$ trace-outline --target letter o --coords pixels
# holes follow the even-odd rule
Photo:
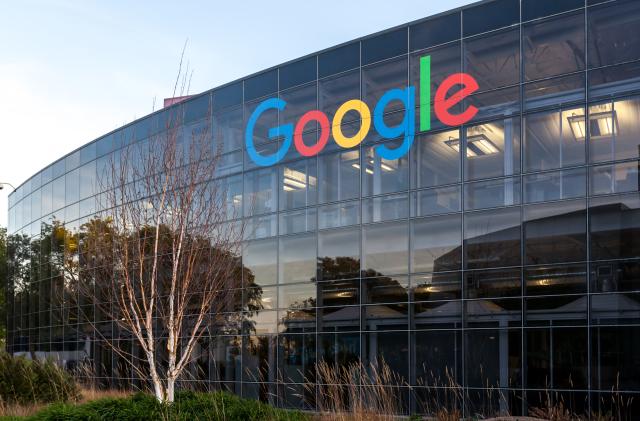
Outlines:
[[[313,110],[304,114],[297,123],[294,130],[294,143],[296,148],[301,155],[308,157],[316,155],[325,147],[329,137],[329,121],[327,115],[318,110]],[[308,123],[315,120],[320,124],[320,135],[315,145],[311,146],[307,146],[303,141],[302,134],[305,127]]]
[[[369,108],[362,100],[352,99],[342,104],[335,113],[333,120],[332,129],[334,138],[337,144],[344,148],[350,148],[358,145],[365,137],[368,133],[371,125],[371,113]],[[361,125],[359,130],[353,137],[347,137],[343,134],[341,126],[342,120],[348,111],[353,111],[351,110],[357,111],[361,117]]]

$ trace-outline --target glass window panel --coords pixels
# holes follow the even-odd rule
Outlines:
[[[597,358],[591,358],[594,389],[614,391],[623,390],[638,390],[640,386],[640,365],[637,350],[640,345],[640,326],[612,326],[593,328],[591,336],[592,355],[597,355]],[[602,396],[603,401],[610,401],[618,392],[610,396]]]
[[[242,82],[238,82],[219,89],[216,89],[213,93],[213,109],[214,111],[218,110],[235,105],[241,104],[243,97],[243,86]]]
[[[461,263],[461,215],[448,215],[411,221],[411,272],[434,272],[460,269]]]
[[[22,207],[22,225],[27,225],[32,221],[31,214],[31,201],[28,195],[21,201]]]
[[[637,135],[640,131],[640,98],[632,98],[609,103],[596,104],[589,107],[589,123],[588,127],[590,160],[594,162],[639,158],[640,139]]]
[[[418,331],[413,336],[415,343],[415,357],[417,362],[416,367],[416,382],[421,385],[434,388],[447,387],[451,384],[450,381],[456,384],[461,384],[462,370],[462,340],[460,331],[448,330]]]
[[[572,201],[558,202],[546,204],[531,205],[524,207],[524,227],[526,264],[539,264],[578,261],[586,260],[586,206],[584,200],[576,200]]]
[[[65,170],[68,172],[76,168],[80,165],[80,153],[79,151],[75,151],[67,156],[64,160],[65,162]]]
[[[477,182],[465,184],[465,210],[471,210],[514,205],[520,203],[520,177]]]
[[[96,163],[97,162],[93,161],[89,163],[84,165],[80,169],[80,178],[82,181],[80,184],[80,197],[83,198],[89,197],[94,195],[97,191]]]
[[[566,104],[585,100],[585,77],[583,73],[571,75],[527,83],[524,88],[525,101],[524,106],[524,110],[532,110],[538,108],[549,108],[563,106]]]
[[[522,356],[522,337],[520,329],[489,329],[485,330],[472,330],[464,332],[465,342],[465,384],[471,387],[486,387],[490,385],[494,387],[514,387],[520,384]]]
[[[281,377],[279,381],[298,384],[292,384],[280,385],[282,388],[279,393],[280,397],[280,405],[288,408],[311,409],[309,402],[314,402],[315,391],[309,391],[299,385],[315,377],[315,370],[316,336],[312,334],[307,334],[297,335],[293,334],[279,336],[278,363],[278,372]]]
[[[632,1],[620,1],[589,8],[587,12],[587,29],[589,34],[588,47],[589,67],[596,67],[634,60],[640,57],[640,37],[636,31],[640,24],[640,3]]]
[[[230,177],[214,180],[211,188],[215,189],[218,196],[217,200],[223,201],[226,205],[224,210],[226,219],[235,219],[242,216],[243,188],[242,174]]]
[[[292,234],[309,231],[314,231],[316,228],[317,213],[315,208],[310,208],[308,209],[303,209],[280,214],[279,219],[279,229],[281,235],[288,234]]]
[[[452,300],[461,298],[462,289],[461,272],[444,272],[439,273],[420,275],[415,275],[411,277],[411,286],[413,301],[417,302],[421,301],[444,300]]]
[[[406,222],[395,222],[363,226],[363,260],[362,268],[368,276],[375,276],[389,274],[400,274],[407,273],[408,257],[408,235]]]
[[[268,314],[272,314],[268,311],[278,309],[277,296],[277,286],[271,286],[267,287],[261,286],[256,286],[245,289],[243,298],[245,311],[254,309],[256,315],[266,310]]]
[[[525,118],[524,164],[527,171],[544,170],[585,163],[585,150],[584,139],[576,136],[582,136],[579,128],[584,127],[584,107],[560,112],[554,111],[528,115]]]
[[[34,191],[31,195],[31,216],[32,220],[36,220],[42,217],[42,213],[41,204],[42,200],[41,195],[41,190],[39,189]]]
[[[578,8],[584,7],[584,0],[566,0],[559,2],[555,0],[526,0],[522,2],[522,19],[525,21],[556,14]]]
[[[109,135],[99,139],[96,143],[96,155],[99,157],[109,153],[112,152],[113,148],[113,137]]]
[[[640,90],[640,62],[635,62],[589,71],[588,75],[589,87],[589,99],[604,97],[609,97],[621,94],[628,94]]]
[[[636,193],[631,194],[590,199],[590,236],[591,258],[595,260],[599,260],[636,257],[640,256],[640,196]]]
[[[410,35],[410,50],[413,51],[441,44],[461,38],[461,22],[460,13],[456,12],[424,21],[409,27]]]
[[[410,84],[415,87],[415,104],[418,106],[420,102],[419,98],[420,70],[420,58],[426,56],[431,56],[431,91],[433,95],[441,84],[448,76],[462,72],[461,55],[461,46],[460,41],[443,46],[411,54],[409,58],[410,71]],[[438,118],[431,118],[431,129],[434,130],[447,127]],[[451,112],[455,114],[460,112],[460,104],[457,104],[451,108]],[[417,108],[416,113],[416,130],[419,130],[419,111]],[[432,103],[431,106],[431,116],[435,115]]]
[[[280,120],[281,124],[285,124],[290,123],[295,125],[302,115],[309,111],[313,110],[317,108],[317,86],[316,83],[280,92],[280,99],[281,99],[287,102],[286,106],[280,113]],[[304,131],[315,129],[315,125],[311,123],[305,126]]]
[[[245,220],[245,224],[244,233],[245,239],[256,239],[277,236],[277,218],[275,214],[265,215],[249,218]]]
[[[416,329],[448,329],[460,327],[462,320],[462,301],[427,301],[413,304],[415,316],[414,315]]]
[[[587,353],[588,345],[586,328],[545,328],[543,329],[531,329],[526,331],[527,355],[527,386],[531,388],[585,388],[587,383],[587,370],[588,360]]]
[[[319,109],[327,115],[331,122],[334,115],[338,108],[345,102],[351,99],[356,99],[360,98],[360,72],[356,70],[333,77],[321,80],[319,83]],[[351,113],[347,113],[344,119],[348,119]]]
[[[586,268],[584,264],[579,264],[575,265],[549,266],[543,266],[526,268],[524,272],[526,291],[526,295],[553,295],[566,294],[585,293],[587,289],[586,275]]]
[[[274,143],[277,142],[270,138],[268,134],[270,129],[278,126],[278,110],[274,108],[271,108],[264,111],[256,122],[253,133],[254,144],[267,143]],[[262,102],[262,99],[250,102],[245,102],[244,107],[244,122],[240,134],[243,135],[248,121],[250,117],[256,109]],[[242,144],[244,144],[244,137],[241,138]]]
[[[464,152],[465,158],[465,180],[470,180],[511,175],[520,173],[520,119],[505,119],[466,128],[466,135]],[[446,146],[452,149],[459,148],[460,142],[450,138]]]
[[[378,222],[386,221],[390,220],[407,218],[409,215],[409,204],[407,194],[401,194],[399,195],[395,195],[364,199],[362,202],[362,213],[363,223]]]
[[[405,27],[393,31],[384,33],[375,37],[364,39],[362,42],[362,63],[363,65],[382,60],[387,58],[394,57],[407,52],[407,28]]]
[[[494,90],[473,95],[464,100],[465,108],[473,106],[479,110],[471,121],[485,120],[499,116],[508,116],[518,114],[520,110],[520,87],[512,87]]]
[[[288,283],[310,281],[316,278],[316,238],[315,234],[304,234],[300,235],[279,238],[279,273],[280,283]]]
[[[217,147],[219,147],[221,152],[226,152],[235,150],[241,148],[244,142],[244,131],[243,112],[242,108],[235,108],[214,114],[213,119],[213,136]],[[257,135],[260,131],[256,129]],[[261,124],[259,120],[258,124]]]
[[[640,290],[640,261],[636,260],[628,261],[602,261],[592,263],[590,269],[591,272],[592,292],[602,292],[635,291]]]
[[[533,80],[583,70],[585,66],[585,52],[584,11],[575,14],[561,16],[523,26],[523,36],[525,80]]]
[[[80,162],[81,164],[85,164],[92,160],[96,159],[96,144],[97,143],[93,142],[83,147],[80,151]]]
[[[281,182],[280,201],[280,209],[284,210],[313,205],[316,205],[317,178],[316,167],[316,158],[285,164],[280,167],[280,178]]]
[[[73,203],[79,200],[80,189],[79,170],[76,170],[69,172],[65,175],[65,203]]]
[[[260,213],[273,212],[277,210],[277,167],[272,167],[250,172],[244,174],[244,190],[245,194],[244,207],[244,211],[245,215],[260,214]]]
[[[65,163],[64,159],[60,159],[52,165],[52,178],[56,178],[64,174],[65,172]]]
[[[206,93],[194,99],[190,99],[184,103],[184,116],[183,118],[184,122],[192,122],[209,116],[211,109],[211,97],[210,93]],[[155,131],[161,127],[153,127],[158,123],[149,121],[149,128],[147,132],[152,130]]]
[[[640,191],[640,160],[599,166],[590,168],[590,191],[592,195],[614,193],[635,192]]]
[[[362,96],[363,100],[369,107],[372,112],[381,97],[389,90],[395,88],[404,89],[407,85],[407,70],[408,64],[406,55],[400,58],[362,68]],[[393,101],[384,109],[386,113],[403,109],[401,101]]]
[[[290,87],[302,84],[316,79],[317,65],[317,56],[312,56],[280,67],[279,72],[279,89],[286,89]]]
[[[464,37],[469,36],[507,26],[517,23],[520,18],[520,13],[519,2],[515,2],[510,0],[498,0],[483,4],[463,10],[463,19]],[[492,19],[486,19],[489,15]]]
[[[243,156],[242,151],[238,151],[216,156],[218,160],[215,169],[215,174],[217,177],[242,171],[243,163]]]
[[[339,307],[349,305],[357,305],[360,301],[359,299],[360,279],[351,279],[349,280],[336,280],[325,282],[320,282],[317,284],[318,290],[318,307]],[[341,319],[350,321],[359,319],[359,308],[349,308],[341,312]],[[340,312],[340,308],[336,308],[329,311],[323,310],[323,321],[327,322],[330,321],[324,317],[331,314],[331,312],[336,311]],[[339,313],[329,317],[336,320]]]
[[[209,359],[210,368],[209,377],[210,381],[223,381],[232,382],[239,379],[241,371],[240,364],[240,351],[241,337],[223,336],[218,336],[214,338],[210,338]],[[227,390],[231,391],[235,390],[234,383],[223,383],[221,387],[228,388]]]
[[[245,101],[265,96],[278,90],[278,73],[277,69],[274,69],[249,78],[244,80],[244,97]]]
[[[516,298],[511,297],[507,298],[491,298],[468,300],[463,301],[465,316],[465,323],[466,327],[483,328],[501,325],[519,328],[522,324],[522,299],[518,297]]]
[[[319,343],[319,361],[324,361],[332,366],[342,367],[346,368],[350,364],[360,360],[360,335],[357,333],[340,334],[330,333],[329,334],[319,335],[318,339]]]
[[[524,194],[526,203],[530,203],[573,198],[582,197],[586,195],[586,172],[584,168],[578,168],[569,170],[528,175],[524,176]]]
[[[465,272],[465,298],[471,298],[510,297],[519,296],[522,294],[520,269],[514,269],[510,270],[491,270],[473,271]]]
[[[362,280],[362,292],[364,303],[407,303],[408,299],[409,283],[407,276],[396,276],[392,277],[386,277],[370,278]]]
[[[406,155],[398,159],[392,160],[387,160],[381,157],[376,151],[378,146],[366,148],[363,153],[363,161],[360,165],[365,166],[362,172],[363,182],[363,196],[376,195],[399,191],[408,190],[409,186],[409,157]],[[396,149],[402,140],[397,141],[388,142],[384,145],[391,149]]]
[[[358,277],[360,269],[360,228],[350,228],[346,229],[325,231],[318,233],[318,272],[319,280],[341,279]]]
[[[275,154],[279,149],[282,145],[281,138],[277,140],[262,144],[259,143],[254,145],[256,150],[257,154],[263,156],[267,156]],[[247,171],[253,169],[260,168],[264,168],[255,163],[246,150],[245,149],[243,158],[244,160],[244,170]],[[295,158],[299,158],[299,154],[298,156]]]
[[[358,224],[360,221],[360,203],[357,201],[352,201],[350,202],[340,203],[318,207],[318,223],[319,229],[333,228]]]
[[[343,152],[327,155],[320,156],[318,164],[319,168],[319,202],[322,203],[357,198],[360,194],[360,155],[358,150],[351,150]]]
[[[430,216],[445,213],[456,212],[461,211],[460,186],[451,186],[419,191],[411,194],[412,203],[411,208],[411,217],[422,216]]]
[[[96,201],[95,197],[90,197],[87,199],[85,199],[80,202],[80,214],[83,218],[84,217],[94,214],[96,211]]]
[[[464,226],[465,230],[465,267],[469,269],[517,265],[521,263],[520,254],[520,242],[521,238],[520,227],[520,208],[504,208],[465,214]]]
[[[372,317],[367,320],[368,329],[373,330],[374,332],[364,334],[363,343],[366,361],[379,370],[389,369],[389,377],[381,379],[379,383],[393,385],[383,389],[380,393],[390,393],[397,400],[398,412],[406,412],[408,407],[408,388],[398,388],[397,384],[404,384],[408,380],[409,360],[408,334],[404,332],[388,332],[380,333],[374,331],[380,329],[395,329],[408,323],[406,315],[399,318],[400,326],[391,321],[389,322],[385,319],[391,319],[390,315],[381,320],[377,314],[387,310],[380,310],[374,306],[370,309]],[[381,385],[377,387],[385,387]],[[370,391],[362,391],[366,393]]]
[[[306,282],[296,284],[280,285],[278,288],[278,292],[279,308],[293,310],[304,309],[308,309],[316,307],[316,303],[317,283]],[[305,324],[313,323],[313,327],[315,330],[315,315],[312,320],[305,317],[303,317]],[[314,263],[314,271],[315,269],[315,261]]]
[[[378,331],[393,330],[405,330],[405,332],[398,332],[394,334],[402,336],[406,343],[407,337],[408,320],[407,313],[408,304],[387,304],[385,305],[374,305],[362,306],[363,314],[364,330]],[[395,347],[400,347],[405,353],[407,350],[406,346],[398,343]],[[375,334],[364,334],[367,336]],[[375,351],[371,353],[375,356]],[[382,357],[378,354],[378,358]]]
[[[320,78],[355,68],[360,65],[360,42],[357,41],[350,44],[335,48],[318,55],[318,73]]]
[[[246,243],[243,252],[243,265],[249,270],[245,272],[245,278],[244,282],[245,286],[258,285],[272,285],[277,283],[277,257],[278,247],[276,238],[261,240],[257,240]]]
[[[520,52],[519,29],[498,32],[485,36],[464,40],[464,53],[465,71],[473,76],[478,81],[481,91],[489,90],[518,83],[520,79]],[[483,16],[482,20],[489,20]]]
[[[53,202],[52,204],[53,196],[53,183],[48,183],[42,187],[41,200],[42,200],[41,207],[42,215],[45,216],[52,212],[53,208]]]
[[[460,130],[453,130],[445,132],[429,135],[417,136],[411,154],[414,166],[412,187],[417,188],[421,188],[454,183],[460,181]]]
[[[603,325],[616,325],[637,324],[638,316],[638,307],[640,303],[640,294],[634,293],[618,293],[614,294],[592,294],[590,303],[592,324]]]
[[[64,211],[64,217],[65,225],[67,225],[67,229],[72,229],[73,225],[78,225],[76,224],[69,224],[70,222],[75,221],[80,217],[79,204],[80,203],[76,203],[66,207]]]

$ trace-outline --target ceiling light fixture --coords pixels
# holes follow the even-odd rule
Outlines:
[[[466,147],[466,156],[469,158],[480,156],[491,155],[496,154],[500,151],[494,143],[484,134],[479,134],[475,135],[467,136]],[[460,140],[449,136],[449,140],[444,143],[458,153],[460,150]]]
[[[611,137],[616,129],[617,132],[617,116],[615,110],[606,110],[606,106],[604,111],[590,113],[589,118],[589,132],[591,140],[594,140]],[[573,112],[567,119],[574,137],[576,141],[585,141],[587,129],[584,115],[578,115]]]

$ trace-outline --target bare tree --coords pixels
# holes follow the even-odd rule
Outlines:
[[[235,218],[233,208],[226,199],[225,185],[216,178],[221,148],[213,146],[209,117],[192,126],[184,124],[185,106],[176,106],[156,114],[159,132],[143,141],[124,140],[128,145],[115,155],[102,179],[103,193],[101,207],[106,209],[82,228],[80,236],[80,258],[82,266],[91,267],[90,276],[79,277],[79,295],[90,298],[98,311],[117,322],[118,327],[132,337],[140,352],[119,348],[117,339],[100,335],[116,352],[133,362],[133,368],[151,382],[156,398],[164,402],[173,402],[176,382],[190,363],[199,339],[214,325],[222,323],[220,313],[234,304],[229,291],[241,287],[242,269],[239,255],[243,232],[243,223],[229,222]]]

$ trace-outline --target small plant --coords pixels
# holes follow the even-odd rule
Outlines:
[[[0,399],[3,404],[25,404],[77,401],[80,396],[79,388],[72,376],[50,360],[29,360],[23,357],[14,357],[4,352],[0,352]]]
[[[158,420],[165,421],[308,421],[310,417],[297,411],[290,411],[274,408],[260,402],[241,398],[225,392],[199,393],[186,391],[176,393],[175,403],[169,404],[164,404],[157,401],[152,395],[140,393],[124,398],[106,398],[78,405],[60,403],[52,405],[39,412],[28,419],[34,421],[64,420],[69,421],[79,420],[132,421]]]

